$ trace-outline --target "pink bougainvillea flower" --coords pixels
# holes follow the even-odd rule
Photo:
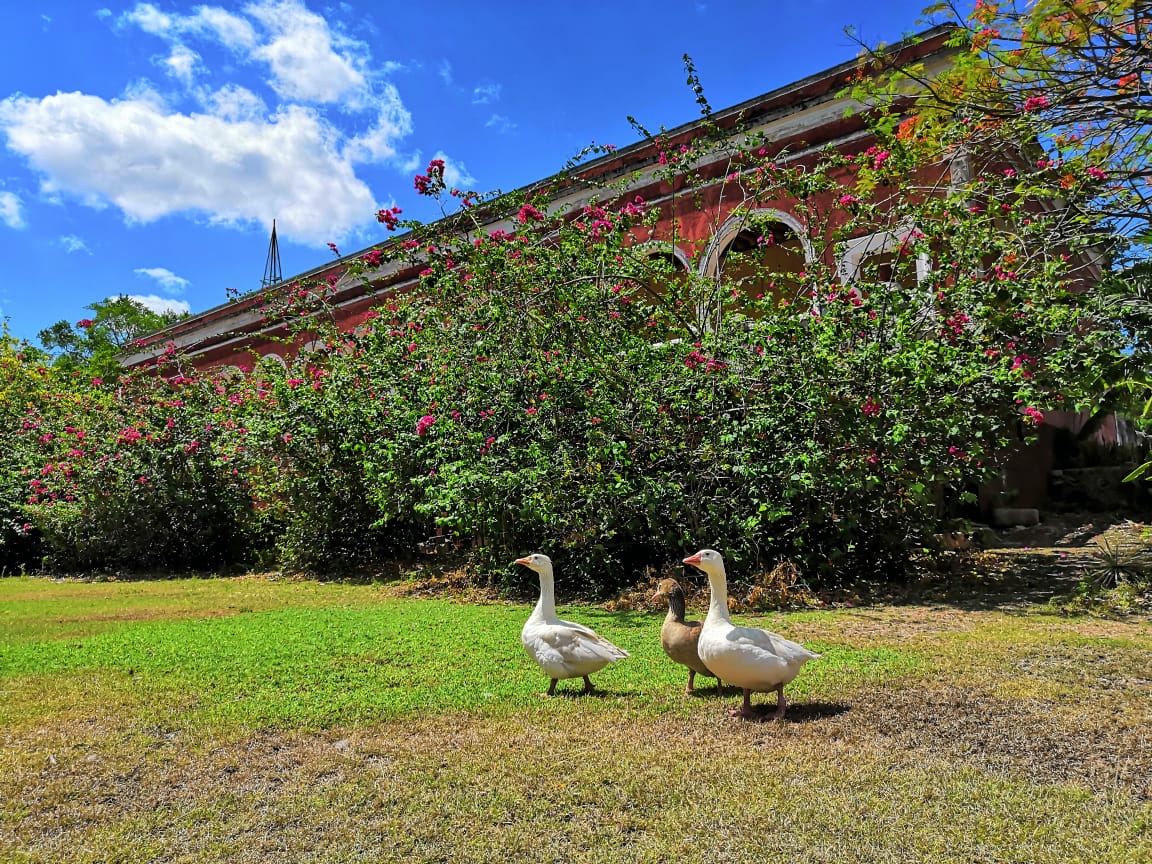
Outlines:
[[[435,422],[435,417],[431,415],[424,415],[417,421],[416,428],[416,433],[419,437],[425,435],[429,429]]]
[[[87,329],[93,326],[96,323],[91,319],[82,319],[76,323],[76,326],[82,329]]]
[[[399,224],[399,216],[402,212],[401,208],[397,207],[392,207],[379,210],[377,214],[378,221],[383,224],[390,231],[395,231]]]

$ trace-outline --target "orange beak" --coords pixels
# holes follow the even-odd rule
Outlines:
[[[523,557],[516,560],[512,563],[526,566],[530,566],[530,557]]]
[[[699,567],[701,561],[700,552],[693,555],[684,559],[682,563],[694,566]]]

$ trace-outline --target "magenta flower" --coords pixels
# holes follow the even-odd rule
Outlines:
[[[1036,408],[1030,406],[1023,409],[1023,413],[1034,425],[1043,422],[1044,418],[1043,412]]]
[[[424,415],[417,421],[416,428],[416,433],[419,437],[425,435],[430,427],[435,423],[435,418],[431,415]]]
[[[395,231],[399,224],[399,215],[403,211],[398,207],[392,207],[379,210],[377,214],[378,221],[383,224],[390,231]]]

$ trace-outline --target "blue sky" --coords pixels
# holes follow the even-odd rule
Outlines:
[[[667,0],[654,2],[352,3],[291,0],[93,3],[41,0],[7,5],[0,41],[0,276],[0,313],[15,336],[34,340],[39,330],[60,319],[80,320],[88,303],[125,293],[150,304],[199,312],[227,301],[226,289],[251,290],[261,283],[272,219],[276,217],[285,277],[329,261],[329,241],[352,253],[386,236],[374,215],[379,207],[399,205],[407,218],[435,219],[433,203],[415,196],[411,179],[435,156],[447,160],[449,182],[477,190],[512,189],[554,172],[589,141],[625,145],[637,140],[626,119],[630,113],[651,129],[687,122],[698,113],[683,76],[682,54],[692,55],[713,108],[726,107],[854,57],[848,25],[869,41],[892,41],[919,29],[924,0],[818,0],[781,4]]]

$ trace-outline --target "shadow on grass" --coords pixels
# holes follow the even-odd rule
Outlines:
[[[784,720],[789,723],[805,723],[816,722],[838,716],[852,710],[853,706],[842,703],[814,701],[815,702],[793,703],[789,705]]]
[[[784,721],[790,723],[810,723],[832,718],[853,710],[853,706],[842,703],[814,701],[812,702],[789,702]],[[723,701],[731,701],[729,708],[738,707],[742,700],[742,689],[732,686],[724,686],[722,693],[717,694],[715,688],[698,689],[687,695],[693,697],[710,699],[721,705]],[[774,697],[768,694],[766,702],[758,703],[754,694],[754,716],[746,722],[772,722],[771,716],[775,709]]]

